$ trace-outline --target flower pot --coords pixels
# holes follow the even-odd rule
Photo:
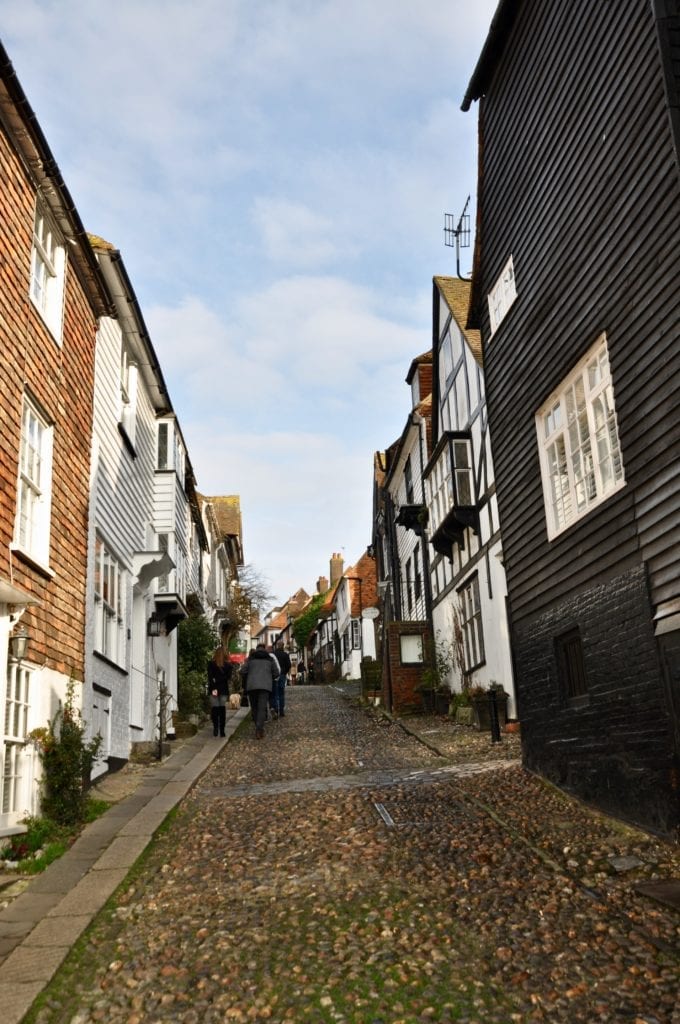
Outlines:
[[[491,731],[491,717],[490,702],[488,694],[483,695],[485,696],[473,698],[472,704],[474,711],[475,727],[481,731]],[[507,707],[508,695],[502,692],[496,694],[496,702],[499,725],[501,729],[505,726],[507,715]]]
[[[435,706],[435,696],[433,691],[429,689],[421,690],[421,696],[423,707],[423,711],[426,713],[430,713],[434,712]]]
[[[436,692],[434,696],[434,709],[437,715],[448,715],[451,695],[449,691],[444,691],[440,692]]]

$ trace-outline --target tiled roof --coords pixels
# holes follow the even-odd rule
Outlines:
[[[213,504],[218,525],[222,536],[232,536],[241,537],[242,529],[242,520],[240,506],[240,498],[237,494],[232,496],[217,496],[206,499]]]
[[[288,624],[288,616],[286,612],[282,611],[268,622],[269,629],[284,629]]]
[[[326,593],[325,598],[319,609],[319,615],[322,617],[331,614],[334,608],[337,589],[339,581],[336,581]]]
[[[374,481],[380,488],[385,478],[385,452],[374,452]]]
[[[480,366],[483,365],[480,331],[466,328],[470,295],[471,283],[457,278],[435,276],[433,280],[445,300],[454,319],[463,333],[472,352]]]
[[[115,246],[101,237],[97,235],[88,232],[87,236],[91,246],[95,249],[98,249],[115,252],[116,250]]]
[[[426,418],[430,415],[432,406],[432,395],[429,394],[417,405],[414,411],[424,418]]]
[[[416,371],[419,366],[424,364],[426,365],[432,363],[432,349],[429,349],[428,351],[414,358],[411,363],[406,379],[406,382],[410,384]]]

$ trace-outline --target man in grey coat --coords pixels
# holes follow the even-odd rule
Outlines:
[[[280,666],[276,658],[267,652],[264,644],[258,644],[255,650],[251,651],[247,660],[241,667],[240,672],[244,680],[253,719],[256,729],[256,739],[262,739],[264,735],[264,727],[269,699],[273,687],[281,672]]]

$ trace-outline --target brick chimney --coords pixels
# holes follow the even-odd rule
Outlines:
[[[316,587],[317,589],[317,593],[322,594],[326,593],[329,588],[328,578],[321,576],[318,579]]]
[[[344,561],[342,557],[339,553],[333,553],[330,562],[330,582],[332,586],[340,580],[344,571]]]

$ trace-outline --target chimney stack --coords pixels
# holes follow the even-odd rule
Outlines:
[[[329,585],[327,577],[319,576],[317,583],[317,591],[320,595],[326,593],[329,589]]]
[[[344,562],[342,556],[338,553],[333,553],[330,562],[330,582],[332,586],[342,578],[344,570]]]

